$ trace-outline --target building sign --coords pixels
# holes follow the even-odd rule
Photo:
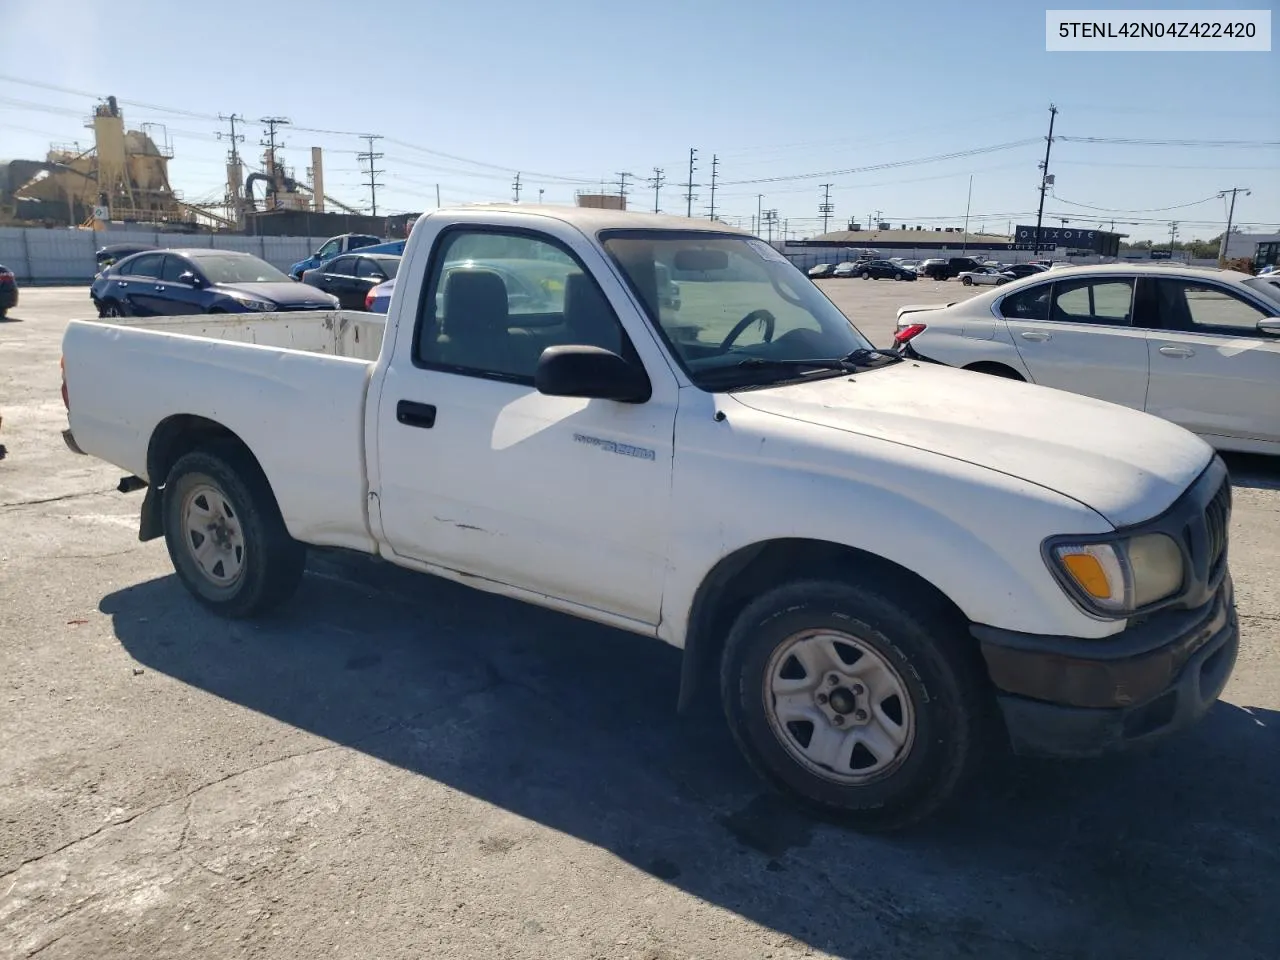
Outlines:
[[[1075,229],[1067,227],[1055,227],[1041,226],[1040,231],[1040,243],[1072,248],[1094,249],[1106,234],[1104,231]],[[1036,239],[1036,227],[1020,225],[1015,230],[1015,238],[1018,243],[1033,243]]]

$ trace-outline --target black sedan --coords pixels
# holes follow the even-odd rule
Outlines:
[[[917,279],[917,274],[915,270],[901,266],[888,260],[870,260],[857,264],[855,274],[863,279],[889,279],[901,281],[913,281]]]
[[[144,316],[337,309],[338,299],[312,287],[292,281],[287,275],[263,260],[245,253],[210,249],[153,251],[136,254],[109,266],[93,283],[89,293],[101,317]]]
[[[396,277],[401,257],[389,254],[374,254],[354,253],[339,256],[321,266],[305,271],[302,275],[303,282],[338,298],[343,309],[364,311],[369,290]]]
[[[8,311],[18,304],[18,289],[14,273],[0,263],[0,319],[4,319]]]
[[[1046,272],[1047,268],[1035,263],[1022,263],[1018,264],[1013,264],[1004,268],[1000,272],[1004,275],[1008,276],[1012,279],[1019,279],[1036,274]]]

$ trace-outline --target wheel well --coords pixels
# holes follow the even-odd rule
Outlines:
[[[1012,379],[1016,379],[1025,382],[1025,378],[1016,370],[1008,365],[992,361],[983,361],[964,366],[964,370]]]
[[[791,580],[814,578],[833,578],[875,584],[878,588],[901,598],[904,605],[927,606],[964,621],[963,613],[943,592],[918,574],[879,555],[841,544],[811,539],[789,538],[756,543],[722,558],[701,582],[692,603],[685,641],[678,707],[683,712],[692,704],[699,688],[708,682],[707,672],[715,668],[732,624],[748,603],[765,591]]]
[[[219,448],[245,456],[261,473],[262,467],[247,445],[237,434],[215,421],[196,415],[180,414],[165,418],[152,433],[147,452],[147,471],[150,489],[144,502],[140,540],[149,540],[162,535],[162,498],[158,495],[171,468],[184,455],[198,449]]]

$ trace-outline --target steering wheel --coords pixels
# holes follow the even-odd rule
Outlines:
[[[738,322],[723,340],[720,346],[721,351],[725,352],[748,327],[755,323],[763,321],[765,325],[765,329],[762,340],[766,343],[772,342],[776,325],[776,317],[768,309],[759,309],[749,313]]]

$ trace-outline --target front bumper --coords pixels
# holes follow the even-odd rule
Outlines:
[[[1094,757],[1157,740],[1192,725],[1208,711],[1225,686],[1236,661],[1239,633],[1231,579],[1227,574],[1209,602],[1193,610],[1165,610],[1115,636],[1102,640],[1030,635],[975,624],[970,631],[979,640],[1015,752],[1027,756]]]

